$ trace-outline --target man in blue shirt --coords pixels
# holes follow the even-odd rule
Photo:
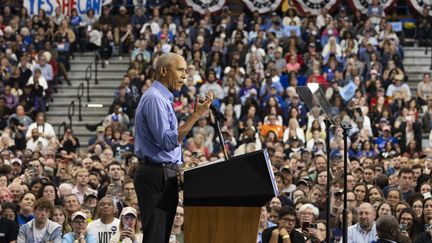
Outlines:
[[[137,193],[141,217],[143,233],[143,243],[168,243],[178,201],[178,192],[177,175],[181,162],[181,142],[204,112],[208,111],[213,99],[213,94],[208,94],[205,102],[195,102],[195,110],[185,123],[179,127],[172,104],[174,99],[173,92],[180,91],[187,79],[187,66],[183,57],[174,53],[166,53],[158,58],[156,65],[156,79],[146,93],[142,96],[136,111],[135,122],[135,147],[134,151],[140,162],[134,178],[135,189]]]

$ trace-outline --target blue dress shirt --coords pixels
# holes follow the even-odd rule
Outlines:
[[[162,84],[158,81],[154,81],[150,88],[145,93],[142,97],[136,110],[135,121],[135,154],[139,159],[143,159],[147,158],[156,162],[169,162],[181,164],[181,147],[178,141],[178,122],[172,104],[174,97],[172,93]]]

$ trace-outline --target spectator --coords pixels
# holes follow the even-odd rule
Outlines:
[[[94,243],[98,242],[96,235],[91,234],[87,232],[88,219],[86,214],[84,212],[78,211],[72,215],[71,221],[72,223],[72,232],[68,233],[63,236],[62,243],[71,243],[75,242],[82,243],[84,242],[89,243]]]
[[[54,205],[50,203],[47,199],[41,198],[36,201],[34,207],[35,214],[35,218],[29,222],[20,227],[17,242],[21,243],[28,242],[35,242],[46,241],[61,242],[61,225],[60,225],[48,219],[52,213],[54,209]]]
[[[138,217],[135,209],[131,207],[124,207],[120,215],[121,220],[119,226],[119,232],[112,237],[110,241],[112,243],[119,242],[117,241],[126,242],[138,242],[142,241],[143,234],[139,232],[139,230]]]
[[[14,220],[12,220],[8,219],[3,216],[4,207],[0,204],[0,233],[2,236],[2,241],[7,242],[12,242],[17,240],[18,230],[18,226]]]
[[[371,241],[376,240],[377,231],[376,226],[374,221],[375,219],[376,212],[372,205],[368,203],[362,203],[359,207],[359,223],[349,227],[348,230],[348,241],[357,241],[362,242],[367,241],[367,242]]]
[[[304,237],[299,232],[295,230],[295,223],[297,217],[295,211],[291,208],[286,206],[286,207],[281,208],[278,214],[278,218],[279,224],[276,226],[265,229],[262,235],[262,243],[275,242],[282,242],[287,239],[291,242],[305,242]]]
[[[120,234],[119,230],[120,224],[120,220],[114,217],[115,211],[115,207],[113,202],[110,197],[104,197],[99,201],[98,206],[98,213],[100,218],[94,221],[89,224],[87,230],[88,234],[97,236],[97,242],[110,242],[111,238],[117,234]]]

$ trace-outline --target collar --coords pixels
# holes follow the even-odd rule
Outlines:
[[[168,88],[160,82],[156,80],[155,80],[152,85],[154,87],[161,92],[164,97],[168,99],[172,102],[174,101],[174,96],[172,92],[168,90]]]
[[[367,231],[361,228],[359,222],[357,225],[358,231],[363,234],[367,234],[366,235],[370,233],[371,231],[372,233],[372,231],[375,226],[375,221],[372,226],[369,230],[370,231]]]

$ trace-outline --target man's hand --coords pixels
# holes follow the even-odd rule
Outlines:
[[[210,106],[212,103],[214,98],[214,94],[211,92],[210,92],[206,95],[206,99],[204,102],[200,103],[199,101],[199,97],[197,94],[195,104],[195,110],[194,112],[200,116],[204,114],[210,107]]]

